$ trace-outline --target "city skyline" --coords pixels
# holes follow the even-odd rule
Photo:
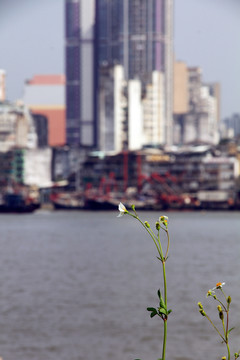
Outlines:
[[[175,1],[175,24],[174,28],[175,38],[175,51],[176,59],[184,61],[189,66],[200,66],[203,71],[203,77],[206,82],[216,81],[221,83],[222,118],[240,111],[239,95],[240,91],[239,86],[240,71],[239,67],[240,59],[240,47],[237,37],[240,27],[238,20],[240,12],[240,4],[235,0],[224,1],[222,0],[202,1],[200,5],[196,0]],[[0,5],[0,42],[2,47],[0,57],[0,68],[7,71],[7,98],[13,101],[23,97],[24,82],[35,74],[64,73],[64,2],[53,0],[51,2],[44,0],[40,2],[25,0],[20,2],[13,0],[11,1],[2,1]]]

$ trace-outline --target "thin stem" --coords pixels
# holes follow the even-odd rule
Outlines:
[[[231,357],[229,345],[227,342],[226,344],[228,352],[228,360],[230,360]]]
[[[213,298],[221,304],[224,309],[225,312],[227,312],[227,308],[226,307],[220,299],[219,300],[216,296],[214,297],[213,295]]]
[[[168,231],[166,230],[168,238],[168,242],[166,254],[165,258],[163,257],[163,253],[162,246],[160,240],[160,229],[158,230],[158,234],[157,238],[151,229],[152,228],[148,228],[138,216],[135,210],[134,211],[134,215],[129,212],[126,213],[136,219],[137,219],[146,230],[153,240],[158,251],[160,258],[162,262],[163,271],[164,289],[164,301],[167,309],[167,287],[166,274],[165,263],[169,248],[169,245],[170,241]],[[162,360],[165,360],[166,352],[167,329],[167,316],[164,320],[164,332],[163,341],[162,356]]]
[[[166,276],[165,261],[163,261],[162,264],[163,271],[164,287],[164,300],[167,310],[167,285]],[[164,321],[164,332],[163,343],[162,360],[165,360],[166,345],[167,333],[167,317]]]
[[[226,341],[220,332],[209,317],[205,312],[205,317],[207,318],[214,328],[225,343],[226,343]]]
[[[166,352],[166,348],[167,332],[167,320],[168,319],[164,320],[164,332],[163,343],[162,356],[162,360],[165,360]]]
[[[224,317],[222,320],[223,329],[225,337],[226,343],[227,345],[227,335],[225,327]]]
[[[165,261],[167,259],[168,251],[169,251],[170,241],[169,234],[168,230],[165,230],[167,234],[168,240],[167,248],[165,256]]]
[[[163,253],[162,246],[160,240],[160,228],[158,231],[158,239],[157,237],[158,241],[159,247],[161,255],[162,261],[166,260],[163,258]]]
[[[133,217],[138,220],[141,224],[146,230],[153,240],[158,251],[159,255],[161,259],[162,261],[163,259],[163,257],[157,243],[156,238],[152,231],[149,230],[149,228],[147,228],[140,218],[136,215],[134,215],[129,212],[128,211],[128,215],[132,216]]]

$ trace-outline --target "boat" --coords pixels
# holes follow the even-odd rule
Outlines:
[[[31,196],[26,196],[25,197],[23,193],[19,193],[8,192],[1,194],[0,207],[0,213],[30,213],[40,208],[40,203],[39,201],[35,201],[35,199],[30,197]]]
[[[85,206],[85,202],[81,192],[61,192],[57,193],[53,193],[50,198],[55,210],[80,210],[84,208]]]

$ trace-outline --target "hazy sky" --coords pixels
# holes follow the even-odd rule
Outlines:
[[[222,117],[230,116],[234,112],[240,112],[240,0],[175,0],[174,13],[175,54],[177,60],[182,60],[190,66],[201,66],[203,73],[203,81],[208,82],[221,82]],[[23,97],[24,82],[35,74],[64,73],[64,0],[0,0],[0,68],[5,69],[7,73],[7,96],[9,100],[15,100]]]

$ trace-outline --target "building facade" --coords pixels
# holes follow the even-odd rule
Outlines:
[[[102,137],[101,132],[101,122],[99,116],[102,110],[99,106],[99,85],[102,70],[117,65],[123,66],[124,72],[125,81],[136,80],[140,81],[142,94],[143,95],[147,86],[152,82],[152,72],[158,72],[164,74],[164,117],[162,118],[164,131],[164,143],[172,144],[173,72],[173,0],[114,0],[92,0],[87,2],[80,0],[65,0],[66,8],[66,75],[67,79],[66,90],[67,122],[67,143],[72,146],[76,146],[99,149]]]
[[[89,148],[95,148],[97,145],[98,124],[97,120],[96,101],[97,78],[96,75],[96,58],[95,53],[96,49],[95,22],[95,15],[96,7],[95,0],[84,1],[78,0],[65,0],[66,28],[66,65],[66,99],[67,115],[66,128],[67,144],[77,148],[77,146]]]
[[[48,131],[48,145],[53,146],[60,146],[66,143],[65,125],[66,121],[65,96],[65,75],[35,75],[34,77],[26,82],[24,89],[24,96],[23,98],[24,102],[29,108],[35,117],[38,128],[42,134],[40,141],[43,145],[43,140],[44,132]],[[47,118],[47,123],[44,130],[44,123]]]
[[[174,144],[181,144],[202,143],[214,145],[218,143],[219,139],[220,99],[220,88],[218,83],[207,84],[202,82],[202,71],[200,67],[187,67],[183,62],[176,62],[174,66],[174,140]]]

